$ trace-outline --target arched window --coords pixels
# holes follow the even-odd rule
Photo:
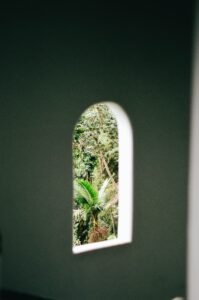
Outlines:
[[[73,253],[79,253],[126,243],[130,243],[132,239],[133,179],[133,140],[132,131],[129,119],[124,111],[118,104],[111,102],[102,102],[90,106],[80,117],[74,129],[73,136]]]

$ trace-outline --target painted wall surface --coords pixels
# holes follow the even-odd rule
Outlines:
[[[199,259],[198,255],[199,251],[199,234],[198,236],[199,228],[199,187],[198,183],[199,173],[199,134],[198,136],[199,128],[199,1],[195,1],[197,2],[197,8],[195,11],[194,39],[193,54],[193,59],[192,92],[191,119],[191,126],[190,149],[189,178],[189,196],[188,219],[188,256],[187,263],[188,261],[187,274],[188,281],[187,286],[187,291],[188,299],[194,300],[198,300],[199,290],[198,280],[199,276]]]
[[[30,9],[26,14],[21,8],[21,15],[17,15],[14,8],[1,19],[0,125],[1,153],[0,223],[3,239],[3,284],[4,288],[60,300],[65,299],[79,300],[120,299],[131,300],[159,299],[166,300],[178,295],[185,295],[186,265],[187,171],[188,167],[191,55],[191,7],[181,2],[179,7],[173,4],[165,7],[160,6],[155,9],[150,5],[145,8],[121,6],[107,7],[101,3],[99,7],[93,5],[84,10],[64,8],[60,16],[53,17],[53,7],[42,8],[37,12]],[[102,100],[112,100],[118,102],[127,112],[133,125],[134,135],[134,236],[132,244],[79,255],[72,255],[72,181],[71,140],[73,128],[79,116],[89,105]],[[44,16],[47,9],[48,17]]]

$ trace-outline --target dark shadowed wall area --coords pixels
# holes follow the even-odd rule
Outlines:
[[[78,300],[115,300],[119,299],[132,300],[158,299],[166,300],[178,295],[186,295],[186,240],[187,184],[189,128],[192,27],[192,7],[189,1],[160,2],[158,6],[148,3],[147,7],[131,5],[107,5],[103,2],[61,7],[46,6],[34,8],[31,1],[27,7],[16,5],[1,11],[0,30],[1,41],[0,104],[0,169],[0,227],[3,239],[3,288],[59,300],[69,299]],[[133,125],[134,135],[134,235],[132,244],[97,251],[74,256],[72,252],[72,177],[71,140],[73,128],[80,114],[91,104],[105,100],[117,101],[127,112]]]

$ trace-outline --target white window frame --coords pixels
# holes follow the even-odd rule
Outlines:
[[[118,194],[119,198],[118,205],[118,231],[117,238],[110,240],[86,244],[84,245],[73,246],[72,250],[74,254],[76,254],[89,251],[130,243],[132,242],[133,224],[132,215],[133,217],[133,136],[132,127],[129,119],[125,111],[121,107],[121,106],[113,102],[100,102],[107,105],[117,121],[118,131],[119,154],[118,181]]]

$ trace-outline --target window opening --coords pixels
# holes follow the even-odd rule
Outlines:
[[[80,117],[74,129],[73,136],[73,252],[78,253],[106,247],[130,242],[132,239],[132,164],[132,134],[129,120],[122,108],[114,102],[102,102],[90,106]]]

